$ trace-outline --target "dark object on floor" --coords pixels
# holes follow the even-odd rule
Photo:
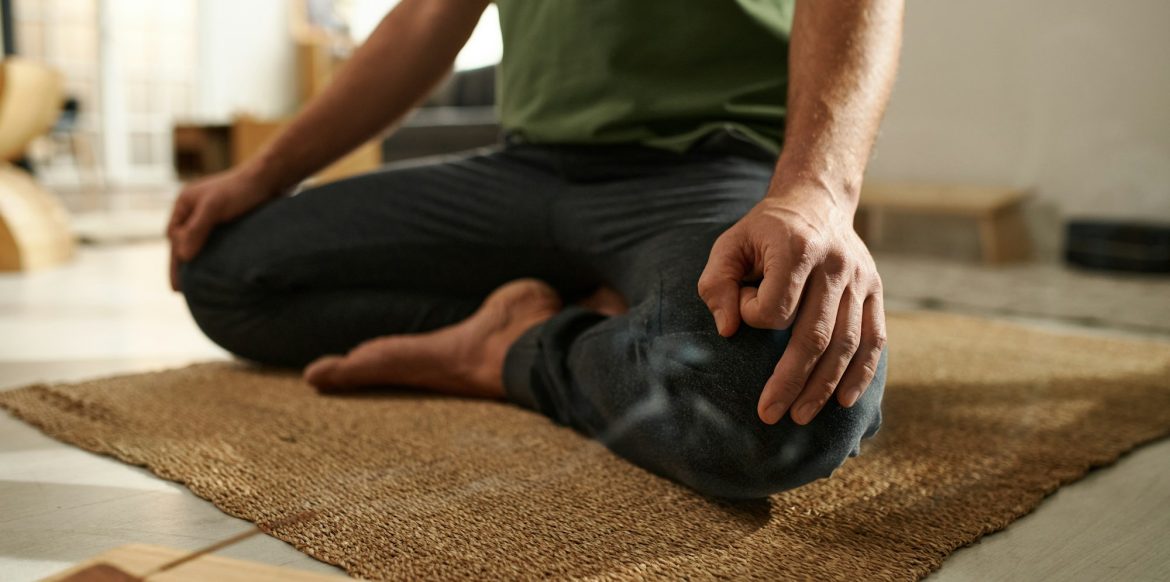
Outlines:
[[[174,370],[101,379],[77,384],[38,385],[0,393],[0,405],[56,438],[136,464],[178,482],[237,517],[263,521],[311,510],[313,517],[271,528],[270,534],[315,557],[372,580],[603,579],[918,580],[940,566],[950,553],[1008,525],[1040,504],[1046,496],[1139,445],[1170,433],[1170,345],[1048,333],[975,318],[933,314],[891,314],[889,320],[892,369],[885,402],[886,424],[861,456],[850,460],[829,479],[750,503],[728,503],[702,497],[619,459],[600,444],[527,411],[500,403],[388,390],[343,397],[320,396],[294,371],[257,369],[226,361]]]
[[[1096,220],[1072,220],[1067,225],[1065,245],[1065,257],[1069,263],[1087,268],[1114,271],[1153,273],[1170,273],[1170,224],[1159,224]]]

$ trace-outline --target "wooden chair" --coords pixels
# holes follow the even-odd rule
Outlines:
[[[62,108],[62,79],[55,71],[33,62],[14,58],[0,59],[0,271],[21,271],[58,264],[69,259],[74,254],[74,239],[65,208],[55,196],[39,186],[31,175],[9,162],[20,157],[30,142],[50,129]]]
[[[947,215],[969,217],[978,225],[982,257],[985,263],[994,264],[1025,260],[1030,256],[1030,244],[1023,212],[1023,203],[1029,195],[1026,191],[1015,188],[915,183],[866,183],[863,187],[856,223],[857,228],[863,239],[869,242],[879,241],[883,235],[882,223],[885,213],[892,211],[932,215]]]

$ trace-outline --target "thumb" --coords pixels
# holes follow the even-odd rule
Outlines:
[[[169,277],[172,291],[181,292],[181,284],[179,260],[172,248],[169,263]]]
[[[178,237],[177,251],[182,261],[190,261],[196,256],[204,244],[211,230],[217,222],[211,204],[204,200],[198,203],[188,219],[178,231]]]
[[[698,293],[714,317],[718,332],[725,337],[729,337],[735,333],[741,321],[739,306],[740,302],[740,283],[745,275],[745,264],[743,248],[738,237],[729,231],[718,238],[712,249],[706,265],[698,283]]]

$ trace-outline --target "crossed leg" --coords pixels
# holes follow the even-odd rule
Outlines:
[[[653,195],[644,195],[637,180],[608,180],[612,188],[567,183],[501,156],[488,155],[432,167],[384,172],[277,202],[215,233],[201,256],[183,268],[183,285],[196,320],[211,338],[239,355],[271,364],[305,366],[308,381],[332,389],[374,384],[406,384],[468,395],[507,398],[591,436],[634,463],[713,496],[757,498],[829,475],[879,427],[885,360],[867,394],[850,410],[830,403],[812,423],[801,427],[787,419],[769,426],[755,418],[755,399],[789,341],[787,331],[743,329],[732,338],[721,338],[694,289],[713,240],[751,203],[753,185],[767,179],[767,170],[728,180],[737,170],[718,160],[709,163],[710,184],[682,170],[652,173]],[[630,302],[630,312],[616,316],[577,306],[561,309],[561,299],[604,284],[613,283]],[[551,240],[549,231],[578,232],[576,240]],[[556,191],[560,213],[543,194]],[[678,174],[672,187],[659,177]],[[554,214],[570,220],[557,228]]]
[[[550,252],[543,227],[547,193],[558,187],[556,181],[536,168],[519,164],[497,151],[433,162],[400,165],[277,200],[214,230],[200,255],[180,268],[183,290],[195,321],[212,340],[236,355],[270,365],[302,368],[325,354],[343,354],[371,338],[394,334],[419,334],[459,322],[475,312],[491,292],[511,280],[537,276],[566,296],[585,295],[599,283],[587,271]]]

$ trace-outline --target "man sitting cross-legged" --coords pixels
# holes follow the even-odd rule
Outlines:
[[[401,384],[466,396],[506,399],[581,431],[638,465],[716,497],[757,498],[827,476],[878,429],[885,374],[884,319],[880,282],[871,255],[851,227],[864,167],[892,81],[900,38],[901,1],[750,1],[498,0],[505,49],[499,77],[501,121],[508,135],[501,146],[448,158],[391,165],[371,173],[283,197],[290,186],[404,116],[444,75],[487,4],[487,0],[402,0],[324,92],[253,162],[188,186],[177,200],[170,226],[173,286],[183,291],[196,321],[210,338],[239,356],[274,365],[302,367],[307,381],[325,391]]]

